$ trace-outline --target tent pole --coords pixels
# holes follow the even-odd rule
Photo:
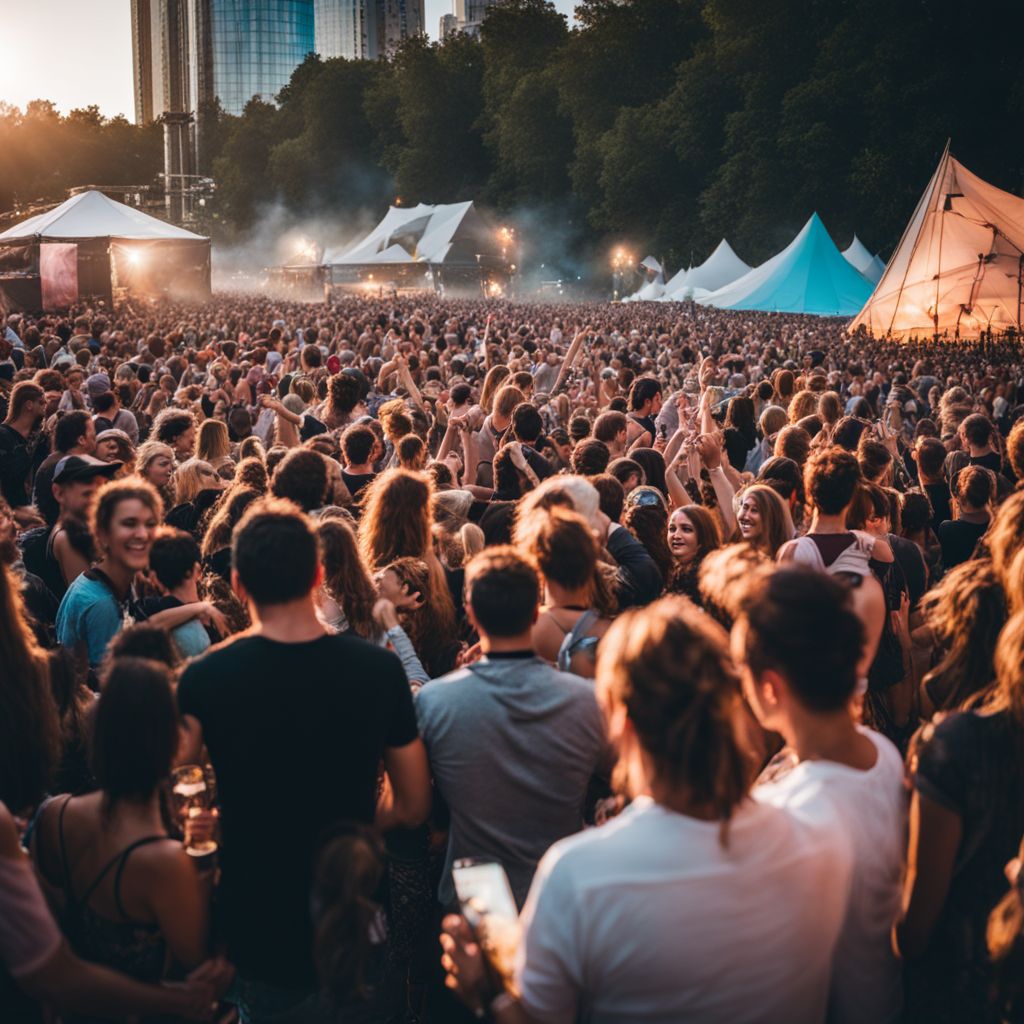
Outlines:
[[[1024,251],[1019,255],[1018,266],[1018,290],[1017,313],[1017,332],[1019,337],[1022,327],[1021,321],[1022,305],[1022,288],[1024,288]]]

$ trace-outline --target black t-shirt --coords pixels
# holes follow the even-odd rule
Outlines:
[[[915,781],[916,790],[960,819],[961,836],[946,895],[924,956],[910,965],[907,974],[908,1019],[926,1021],[995,1020],[985,1010],[994,971],[986,948],[986,926],[989,914],[1008,889],[1003,867],[1017,852],[1024,825],[1024,775],[1020,770],[1020,730],[1009,711],[954,713],[923,732]]]
[[[374,479],[377,474],[372,473],[366,474],[351,474],[342,469],[342,479],[354,500],[362,490]]]
[[[327,426],[309,413],[305,413],[302,417],[302,422],[299,428],[299,434],[302,441],[308,440],[311,438],[328,432]]]
[[[48,442],[43,434],[36,432],[25,438],[9,424],[0,423],[0,491],[14,509],[30,504],[30,478],[34,469],[38,467],[49,452]]]
[[[375,814],[378,766],[385,747],[404,747],[418,736],[411,694],[401,663],[395,655],[348,633],[291,644],[246,635],[215,649],[188,665],[177,688],[180,711],[198,718],[216,775],[222,823],[220,918],[229,957],[244,978],[282,987],[305,987],[316,983],[311,955],[310,885],[318,851],[331,828],[344,820],[371,824]]]
[[[939,526],[938,537],[942,552],[942,564],[946,570],[971,559],[978,542],[988,529],[988,523],[975,523],[960,519],[944,522]]]
[[[923,488],[928,495],[933,509],[933,513],[930,523],[933,530],[937,532],[941,523],[952,519],[951,497],[949,487],[945,482],[925,484]]]

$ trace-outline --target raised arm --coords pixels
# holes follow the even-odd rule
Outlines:
[[[577,332],[563,360],[557,377],[551,391],[552,396],[558,392],[576,360],[581,349],[584,339],[592,332],[589,326]]]
[[[717,500],[726,534],[730,535],[736,530],[736,519],[733,509],[733,500],[735,492],[722,467],[722,446],[717,434],[701,434],[697,443],[702,462],[708,470],[709,479]]]

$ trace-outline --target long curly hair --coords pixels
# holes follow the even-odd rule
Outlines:
[[[422,558],[430,548],[433,513],[433,489],[431,479],[424,474],[393,467],[380,474],[365,487],[361,497],[362,511],[359,528],[359,546],[365,563],[372,572],[397,559],[405,557]]]
[[[923,681],[930,691],[937,690],[945,695],[937,711],[958,709],[993,682],[992,660],[999,634],[1007,620],[1007,601],[998,576],[988,560],[973,560],[961,564],[950,570],[939,584],[925,595],[921,609],[933,633],[935,645],[942,653],[941,659],[926,675]]]
[[[347,522],[339,518],[322,519],[317,526],[324,576],[324,589],[344,613],[352,632],[366,639],[373,639],[378,631],[373,619],[373,609],[377,596],[371,579],[361,558],[355,533]]]
[[[686,598],[671,595],[640,610],[631,610],[618,617],[603,639],[597,659],[596,684],[599,697],[611,721],[619,709],[624,708],[642,750],[651,760],[655,775],[667,785],[686,788],[693,802],[708,809],[720,823],[720,842],[727,844],[729,821],[748,792],[750,773],[737,728],[737,713],[741,705],[740,688],[728,654],[726,633]],[[636,777],[639,759],[633,758],[617,765],[615,782],[631,795],[641,792],[646,780]]]
[[[217,506],[205,530],[201,547],[201,554],[204,559],[229,546],[234,528],[250,505],[261,496],[256,490],[248,487],[237,487],[226,493]]]
[[[398,609],[398,617],[427,672],[433,678],[450,670],[454,643],[456,638],[456,624],[454,610],[446,584],[442,578],[440,589],[428,563],[419,558],[403,557],[388,564],[382,571],[392,571],[410,595],[419,592],[422,602],[418,608]]]
[[[667,539],[668,515],[664,505],[647,505],[631,504],[627,501],[623,516],[623,524],[645,548],[658,567],[663,579],[667,581],[673,572],[674,560]]]

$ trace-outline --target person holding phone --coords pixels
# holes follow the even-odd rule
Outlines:
[[[582,1018],[593,1024],[699,1021],[822,1021],[825,1016],[832,956],[847,907],[852,861],[850,841],[827,808],[815,822],[749,799],[750,760],[741,738],[742,703],[721,628],[682,597],[672,597],[621,616],[606,634],[598,659],[597,694],[619,755],[615,779],[634,802],[609,824],[560,841],[543,857],[520,920],[521,938],[514,969],[515,994],[497,991],[466,920],[454,914],[445,919],[441,940],[449,984],[479,1016],[489,1011],[496,1022],[571,1022]]]
[[[554,668],[535,653],[533,633],[539,610],[542,583],[533,564],[513,547],[492,547],[477,555],[466,568],[466,615],[479,634],[483,658],[424,685],[416,697],[417,717],[438,792],[450,809],[451,825],[439,896],[442,905],[454,900],[451,871],[454,860],[469,856],[490,857],[506,867],[518,905],[524,902],[539,859],[553,842],[581,829],[587,787],[606,748],[604,726],[590,681]]]

